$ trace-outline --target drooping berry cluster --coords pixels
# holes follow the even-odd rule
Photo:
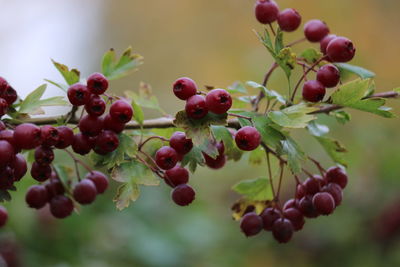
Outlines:
[[[336,208],[340,205],[343,197],[343,190],[346,186],[348,181],[347,175],[343,169],[339,167],[332,167],[325,172],[324,177],[318,175],[314,175],[308,178],[302,183],[297,184],[295,198],[288,200],[281,208],[279,203],[272,207],[267,208],[259,215],[254,212],[247,213],[242,218],[240,226],[243,233],[247,236],[253,236],[259,234],[263,228],[266,231],[271,231],[275,239],[281,243],[286,243],[290,241],[294,233],[302,229],[305,223],[305,218],[315,218],[322,215],[329,215],[333,213]]]

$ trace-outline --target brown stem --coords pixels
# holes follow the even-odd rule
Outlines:
[[[288,44],[286,47],[291,47],[295,45],[303,42],[306,41],[306,38],[301,38],[303,39],[300,39]]]
[[[90,167],[85,163],[77,158],[73,153],[66,149],[63,150],[73,159],[73,160],[75,164],[78,163],[82,166],[89,172],[93,172],[93,169]]]
[[[152,136],[148,138],[139,145],[138,150],[141,151],[141,150],[146,143],[153,139],[159,139],[163,141],[169,142],[169,139],[165,138],[161,136]]]
[[[267,84],[272,74],[277,68],[279,66],[275,61],[271,66],[270,68],[265,75],[264,78],[262,85],[265,87]],[[257,112],[259,107],[258,107],[261,100],[265,95],[263,91],[262,90],[254,101],[253,106],[253,110]]]

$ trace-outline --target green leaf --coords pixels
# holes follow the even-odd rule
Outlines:
[[[247,199],[257,201],[272,200],[273,197],[271,188],[269,182],[269,180],[265,177],[260,177],[260,178],[249,180],[245,180],[240,182],[235,185],[234,185],[232,189],[239,194],[242,195]]]
[[[53,164],[54,168],[61,182],[65,188],[70,188],[71,182],[72,181],[71,176],[74,175],[74,170],[70,167],[64,165],[58,164]]]
[[[292,128],[305,128],[310,121],[311,121],[317,118],[313,115],[309,115],[309,113],[314,111],[318,109],[313,107],[309,107],[303,103],[299,103],[301,104],[294,105],[279,111],[274,111],[269,113],[269,118],[275,123],[283,127]]]
[[[73,69],[69,70],[69,69],[67,66],[52,60],[52,62],[57,69],[64,78],[68,85],[72,85],[79,82],[80,80],[80,74],[79,70],[75,69]]]
[[[135,201],[139,198],[140,194],[140,190],[138,184],[124,183],[118,187],[116,195],[113,200],[115,202],[116,208],[120,211],[130,206],[130,203]]]
[[[298,143],[294,142],[296,141],[290,137],[285,138],[287,139],[281,141],[282,147],[278,152],[278,153],[282,155],[286,155],[288,160],[288,165],[292,172],[296,174],[300,172],[301,172],[301,164],[306,158],[305,154],[301,148]]]
[[[276,92],[277,91],[267,89],[266,87],[262,85],[252,81],[249,81],[245,83],[247,84],[247,85],[256,89],[258,89],[262,91],[267,99],[271,100],[275,100],[275,98],[279,102],[283,104],[286,104],[286,100],[283,96]]]
[[[345,124],[351,120],[351,115],[345,111],[341,110],[342,111],[335,111],[330,113],[330,115],[334,116],[340,124]]]
[[[252,165],[261,165],[265,160],[266,155],[265,152],[264,148],[261,146],[258,147],[258,148],[250,152],[249,157],[249,163]]]
[[[275,41],[275,53],[278,54],[279,54],[282,49],[284,48],[283,39],[283,32],[279,27],[278,30],[276,34]]]
[[[125,94],[128,98],[133,100],[139,106],[143,108],[145,108],[154,109],[159,111],[164,114],[165,113],[161,108],[158,100],[156,96],[154,95],[153,95],[151,86],[148,84],[141,82],[140,84],[138,93],[136,93],[132,91],[126,91]]]
[[[227,88],[227,91],[231,94],[239,93],[243,94],[247,94],[248,93],[247,90],[241,82],[235,82],[235,83]]]
[[[132,99],[131,103],[134,113],[134,117],[137,122],[141,125],[143,125],[144,118],[144,114],[142,108],[133,100]]]
[[[375,72],[374,74],[373,72],[361,67],[352,65],[345,63],[336,63],[335,65],[338,67],[341,73],[345,72],[349,72],[358,75],[360,78],[365,79],[372,78],[376,76]]]
[[[0,202],[7,202],[11,201],[12,198],[11,197],[10,193],[6,190],[0,190]]]
[[[281,141],[285,139],[286,138],[285,136],[271,120],[264,116],[255,116],[252,118],[256,128],[259,132],[262,138],[262,141],[270,147],[277,149],[281,146]]]
[[[398,88],[393,89],[394,92],[400,93],[400,87]]]
[[[309,48],[305,50],[300,54],[301,59],[302,58],[304,58],[305,61],[310,64],[313,64],[319,60],[323,55],[320,51],[318,51],[314,48]]]
[[[20,106],[18,111],[19,113],[30,114],[37,112],[41,107],[46,106],[61,106],[69,104],[62,98],[64,97],[53,97],[45,99],[41,99],[48,85],[44,84],[43,84],[36,89],[32,92],[22,101],[21,100]]]
[[[307,129],[308,127],[309,132],[314,136],[320,137],[326,135],[328,132],[329,134],[329,127],[325,126],[327,125],[322,125],[317,123],[314,121],[313,121],[309,123]]]
[[[196,171],[198,165],[203,166],[204,166],[205,162],[204,157],[200,148],[195,146],[194,146],[190,152],[185,155],[181,162],[181,166],[183,167],[188,166],[190,171],[193,173]]]
[[[137,70],[137,69],[143,62],[143,57],[138,54],[133,54],[131,46],[125,50],[119,59],[116,59],[116,55],[114,50],[112,49],[105,53],[103,57],[102,64],[102,72],[109,80],[113,80],[118,79],[124,77],[128,75],[132,72]]]
[[[243,153],[236,145],[233,139],[231,132],[224,126],[218,126],[212,125],[214,126],[211,126],[213,136],[217,142],[221,142],[221,140],[224,144],[225,150],[225,154],[228,158],[230,160],[239,161]]]
[[[68,89],[68,85],[62,84],[60,84],[48,79],[45,79],[43,80],[59,88],[66,93],[67,93]]]

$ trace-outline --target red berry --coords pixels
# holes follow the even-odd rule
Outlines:
[[[313,197],[312,202],[314,207],[319,214],[326,215],[332,214],[335,208],[335,201],[331,194],[330,194],[326,192],[321,192],[323,193],[318,193]]]
[[[206,101],[204,97],[200,95],[194,95],[188,99],[185,106],[185,110],[187,114],[187,116],[193,119],[200,119],[204,117],[208,114],[208,110],[206,105]]]
[[[73,144],[74,138],[74,134],[72,129],[66,126],[61,126],[57,127],[59,138],[57,144],[54,146],[59,149],[63,149],[68,147]]]
[[[90,92],[94,94],[99,95],[103,94],[108,88],[108,81],[106,77],[103,74],[99,73],[94,73],[88,77],[87,82],[87,87]]]
[[[120,133],[124,130],[125,126],[125,123],[122,123],[112,118],[110,114],[107,114],[104,118],[103,122],[103,126],[105,130],[109,130],[113,131],[118,134],[119,133]]]
[[[318,70],[317,75],[317,80],[322,83],[325,87],[329,88],[333,88],[334,87],[339,83],[340,79],[340,73],[337,67],[331,64],[328,64],[323,66]]]
[[[73,151],[78,154],[82,155],[86,155],[87,154],[93,149],[95,144],[93,139],[87,136],[82,134],[83,133],[79,133],[75,135],[74,136],[74,140],[72,146]]]
[[[273,226],[272,232],[275,239],[276,240],[280,243],[286,243],[290,241],[294,233],[294,230],[293,225],[290,220],[282,218],[283,219],[280,219],[276,220]]]
[[[261,136],[257,129],[255,127],[247,126],[238,130],[235,136],[235,141],[239,149],[246,151],[250,151],[254,150],[260,145],[261,141]]]
[[[206,165],[210,168],[213,169],[219,169],[223,167],[225,165],[226,161],[226,157],[224,153],[225,149],[223,142],[220,142],[216,144],[216,148],[217,148],[219,154],[218,155],[215,159],[204,153],[202,153],[204,157]]]
[[[60,219],[70,216],[74,208],[74,207],[73,203],[71,199],[65,196],[61,195],[56,195],[58,196],[53,197],[50,202],[50,211],[53,216]]]
[[[36,180],[40,182],[46,181],[47,180],[51,177],[52,173],[52,170],[50,166],[48,165],[41,165],[36,162],[35,161],[32,165],[31,170],[31,176]]]
[[[91,94],[86,86],[82,84],[78,83],[69,87],[67,94],[69,100],[72,105],[77,106],[81,106],[86,104],[90,99]]]
[[[284,210],[292,208],[297,208],[298,204],[299,204],[299,200],[297,199],[290,199],[284,204],[283,209]]]
[[[319,42],[325,37],[329,34],[329,29],[325,22],[323,22],[319,20],[310,20],[305,24],[304,29],[305,37],[311,42]]]
[[[79,126],[80,131],[85,135],[93,137],[99,135],[100,133],[103,129],[103,119],[100,117],[89,115],[85,115],[80,121],[78,126]]]
[[[281,212],[275,208],[266,208],[260,215],[263,221],[263,224],[264,230],[268,231],[272,231],[274,223],[279,219],[281,218]]]
[[[103,151],[107,153],[109,153],[116,150],[118,148],[119,144],[119,140],[117,135],[115,132],[107,130],[103,130],[97,138],[96,143],[96,147]]]
[[[14,139],[18,147],[22,149],[31,149],[35,148],[40,145],[41,145],[42,141],[41,133],[41,129],[37,126],[33,124],[29,123],[23,123],[25,124],[18,125],[14,130]]]
[[[57,178],[51,178],[49,182],[45,184],[45,189],[46,187],[48,197],[48,201],[49,201],[56,196],[61,195],[62,195],[65,193],[65,189],[61,181]]]
[[[250,213],[245,214],[241,220],[240,225],[240,227],[242,231],[246,236],[247,237],[254,236],[261,232],[263,228],[263,221],[261,217],[259,216],[254,212],[250,212]]]
[[[315,218],[319,216],[319,214],[317,210],[315,208],[312,202],[312,196],[308,195],[304,197],[299,201],[298,209],[302,212],[305,217],[310,218]]]
[[[170,141],[170,146],[175,149],[175,151],[179,154],[184,155],[190,152],[193,147],[193,143],[191,139],[187,139],[186,136],[187,135],[183,132],[176,132],[171,136]]]
[[[14,159],[14,160],[10,165],[14,171],[14,177],[16,181],[18,181],[20,180],[26,175],[27,171],[27,163],[25,159],[22,154],[17,154]]]
[[[107,176],[102,173],[98,171],[91,171],[93,172],[89,172],[86,176],[86,179],[90,179],[95,185],[97,190],[97,193],[100,194],[104,193],[107,188],[108,188],[109,182]]]
[[[106,108],[106,104],[105,102],[100,96],[96,95],[92,95],[90,99],[85,105],[85,109],[87,113],[93,116],[97,116],[98,117],[105,113]]]
[[[318,180],[313,177],[310,177],[306,179],[303,184],[306,190],[306,194],[313,195],[319,192],[320,192],[321,186],[319,180]]]
[[[15,155],[15,151],[13,147],[8,141],[0,140],[0,166],[4,167],[5,166],[6,166],[14,160]]]
[[[6,207],[0,206],[0,227],[3,227],[6,223],[8,219],[8,213],[6,209],[4,208]]]
[[[331,41],[337,37],[337,36],[333,34],[330,34],[328,35],[321,40],[320,45],[320,49],[323,54],[326,55],[326,51],[327,47],[330,42]]]
[[[305,223],[305,220],[303,214],[296,208],[289,208],[284,210],[283,215],[286,219],[290,220],[293,226],[294,231],[298,231],[302,229]]]
[[[188,183],[189,179],[189,173],[186,169],[178,165],[173,168],[166,171],[165,174],[165,179],[166,183],[172,187],[175,187],[179,185]]]
[[[327,185],[328,182],[325,178],[320,175],[313,175],[312,178],[317,180],[319,182],[320,188],[321,188],[326,185]]]
[[[48,146],[49,147],[54,146],[58,143],[59,139],[59,134],[58,129],[54,127],[49,125],[46,125],[41,128],[42,145],[44,146]]]
[[[296,199],[300,199],[304,197],[306,194],[306,187],[305,189],[304,185],[300,184],[298,184],[296,190]]]
[[[342,201],[343,197],[343,192],[341,187],[337,184],[333,183],[328,183],[323,189],[322,187],[322,191],[331,194],[335,201],[335,205],[336,207],[340,205]]]
[[[20,149],[15,141],[14,136],[14,132],[15,131],[6,129],[7,130],[4,130],[0,131],[0,140],[3,140],[8,142],[13,146],[15,151],[20,151]]]
[[[37,163],[41,165],[50,165],[53,161],[55,156],[53,150],[50,148],[41,146],[41,147],[36,148],[34,156]]]
[[[130,104],[123,100],[118,100],[111,105],[110,112],[110,116],[115,120],[121,123],[125,123],[129,122],[132,118],[133,114],[133,110]]]
[[[6,114],[7,114],[9,105],[8,104],[5,99],[1,98],[0,99],[0,117],[1,117]]]
[[[259,0],[256,2],[255,9],[255,14],[256,18],[260,23],[264,24],[268,24],[273,22],[277,20],[279,13],[279,8],[275,1],[271,0]]]
[[[348,181],[348,177],[344,169],[339,167],[332,167],[327,170],[326,177],[327,181],[331,183],[335,183],[341,186],[342,190],[343,189],[347,186]]]
[[[317,102],[322,101],[326,93],[326,89],[323,84],[318,81],[314,80],[311,80],[304,83],[302,94],[303,98],[307,101],[316,103]]]
[[[8,83],[4,78],[0,77],[0,94],[4,93],[7,88],[9,85]]]
[[[195,198],[195,193],[194,189],[190,186],[186,184],[182,184],[174,188],[172,192],[172,198],[175,203],[180,206],[187,206],[193,202]]]
[[[89,179],[84,179],[81,181],[74,187],[73,192],[74,199],[79,203],[84,205],[92,203],[95,199],[97,194],[97,190],[95,185],[93,181]]]
[[[231,96],[226,90],[222,89],[214,89],[209,92],[206,96],[206,106],[209,111],[214,113],[217,114],[223,114],[225,113],[231,108],[232,104],[232,100]]]
[[[8,190],[12,187],[15,180],[14,174],[14,170],[10,167],[8,166],[0,170],[0,190]]]
[[[34,185],[29,188],[26,194],[25,199],[28,206],[32,208],[39,209],[45,206],[48,200],[48,198],[47,191],[45,187],[41,185]]]
[[[289,8],[290,9],[286,9],[279,13],[278,20],[279,27],[280,27],[282,31],[291,32],[297,30],[300,25],[302,20],[301,16],[295,9]]]
[[[327,48],[327,54],[329,58],[332,62],[347,62],[352,60],[355,54],[356,50],[351,40],[348,39],[344,37],[337,37],[330,42]]]
[[[189,78],[185,77],[184,77],[175,81],[173,85],[173,91],[176,97],[177,97],[182,100],[186,100],[197,93],[197,86],[193,80]]]
[[[178,157],[177,152],[172,148],[167,146],[163,146],[165,147],[162,147],[157,151],[155,156],[155,160],[157,164],[161,169],[166,170],[172,169],[176,165],[178,161]]]
[[[10,86],[8,86],[4,93],[1,94],[1,98],[2,98],[6,101],[8,105],[12,105],[18,98],[17,91]]]

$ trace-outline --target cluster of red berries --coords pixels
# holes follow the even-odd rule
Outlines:
[[[8,108],[14,103],[15,103],[18,98],[18,96],[16,90],[11,87],[10,85],[4,78],[0,77],[0,118],[6,114],[7,114]]]
[[[351,40],[347,38],[338,36],[330,33],[329,27],[321,20],[314,19],[307,22],[304,27],[304,34],[307,40],[313,43],[320,43],[320,49],[324,56],[323,59],[329,62],[343,63],[352,60],[355,54],[356,50]],[[270,24],[277,21],[279,26],[282,31],[291,32],[298,29],[302,20],[301,16],[295,9],[289,8],[280,12],[277,3],[273,0],[257,0],[255,8],[255,14],[258,21],[263,24]],[[322,101],[326,93],[326,88],[332,88],[338,85],[340,78],[340,74],[338,69],[334,64],[329,64],[321,67],[317,72],[316,80],[309,80],[304,83],[302,95],[305,100],[311,102],[317,102]]]
[[[305,223],[305,218],[315,218],[321,215],[329,215],[333,213],[336,207],[340,206],[343,195],[343,189],[347,186],[348,178],[346,173],[341,167],[332,167],[326,171],[324,177],[317,175],[310,177],[302,183],[297,185],[295,198],[287,201],[283,207],[273,207],[267,208],[259,215],[254,212],[247,213],[242,218],[240,226],[243,232],[247,236],[253,236],[258,234],[263,229],[267,231],[271,231],[275,239],[281,243],[286,243],[290,241],[295,231],[301,230]]]

